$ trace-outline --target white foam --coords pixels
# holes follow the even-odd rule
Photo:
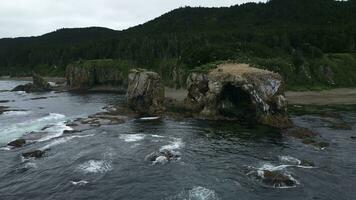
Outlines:
[[[63,131],[68,130],[73,130],[73,128],[66,126],[65,122],[60,122],[44,130],[49,133],[44,137],[36,141],[41,142],[46,141],[51,139],[59,137],[63,135]]]
[[[48,82],[48,84],[52,87],[56,87],[58,85],[54,82]]]
[[[143,117],[139,119],[142,120],[148,120],[146,121],[151,120],[156,120],[161,118],[159,117]]]
[[[216,200],[220,199],[216,193],[215,191],[199,186],[192,188],[188,193],[188,199],[191,200]]]
[[[16,94],[23,96],[25,96],[27,93],[24,91],[17,91]]]
[[[263,172],[264,170],[271,171],[278,171],[283,170],[288,167],[293,167],[296,165],[281,165],[275,166],[269,163],[266,163],[261,166],[263,167],[258,168],[258,172],[262,171]]]
[[[119,138],[125,141],[126,142],[135,142],[143,140],[145,137],[145,135],[143,134],[121,134]]]
[[[79,165],[78,169],[86,173],[104,173],[108,171],[112,170],[112,166],[111,166],[110,162],[102,160],[90,160],[86,162],[80,165]]]
[[[5,116],[11,117],[16,116],[24,116],[28,115],[32,113],[31,111],[7,111],[2,114]]]
[[[296,165],[300,165],[301,163],[302,162],[298,159],[290,156],[279,156],[279,159],[282,163]]]
[[[0,150],[7,151],[11,150],[11,148],[7,146],[8,147],[1,147]]]
[[[70,181],[72,185],[77,186],[83,186],[89,183],[88,181],[82,180],[80,181]]]
[[[28,162],[25,164],[25,168],[37,168],[37,164],[32,162]]]
[[[43,151],[46,150],[47,150],[54,146],[58,146],[57,145],[65,143],[75,138],[81,138],[93,136],[95,134],[92,134],[88,135],[82,135],[70,136],[56,139],[50,143],[45,146],[39,149]]]
[[[164,138],[164,136],[156,135],[151,135],[151,137],[158,138]]]
[[[181,138],[175,138],[174,141],[170,142],[170,144],[162,146],[160,149],[160,151],[169,150],[174,151],[172,150],[182,149],[180,148],[184,147],[184,143],[183,143]]]
[[[168,160],[165,156],[160,156],[156,158],[156,159],[153,163],[153,165],[158,164],[165,164],[169,161]]]
[[[43,140],[45,140],[50,139],[54,137],[58,137],[63,131],[68,129],[71,127],[67,127],[64,125],[65,119],[65,115],[60,114],[56,113],[52,113],[40,118],[30,120],[23,122],[12,124],[11,124],[7,126],[0,127],[0,143],[7,143],[21,137],[27,133],[40,131],[43,127],[49,124],[56,124],[56,126],[51,129],[47,129],[49,136]]]

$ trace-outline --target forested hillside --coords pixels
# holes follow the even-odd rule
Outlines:
[[[123,31],[117,31],[101,28],[63,29],[38,37],[7,39],[0,39],[0,74],[25,75],[34,70],[46,75],[62,75],[68,64],[79,60],[110,59],[130,61],[135,66],[152,69],[161,73],[166,83],[180,85],[184,84],[184,78],[188,72],[194,68],[214,62],[224,60],[235,60],[252,64],[279,72],[283,75],[287,82],[288,87],[293,89],[344,86],[356,86],[356,56],[355,52],[356,30],[356,0],[343,1],[325,0],[272,0],[266,3],[250,3],[224,8],[192,8],[188,7],[176,9],[149,22]]]

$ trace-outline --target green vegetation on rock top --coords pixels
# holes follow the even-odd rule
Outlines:
[[[118,31],[102,28],[64,29],[38,37],[7,39],[0,39],[0,75],[12,75],[23,76],[35,71],[43,75],[63,75],[67,65],[82,60],[90,60],[85,62],[89,65],[105,65],[112,62],[106,59],[122,60],[140,68],[145,68],[159,72],[162,76],[164,83],[170,86],[184,86],[185,78],[190,71],[199,71],[203,72],[213,67],[215,62],[223,60],[233,60],[255,65],[258,67],[281,73],[285,79],[289,89],[318,89],[336,87],[347,87],[356,86],[356,58],[355,54],[356,38],[356,0],[343,1],[325,0],[271,0],[266,3],[250,3],[224,8],[195,8],[187,7],[174,10],[144,24],[122,31]],[[126,65],[121,63],[119,68],[125,70]]]

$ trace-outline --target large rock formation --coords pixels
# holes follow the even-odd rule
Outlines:
[[[18,91],[35,92],[43,92],[50,91],[53,89],[49,83],[43,78],[37,74],[35,73],[33,73],[32,80],[33,78],[33,83],[29,83],[24,85],[20,85],[14,88],[12,91]]]
[[[129,107],[135,111],[141,114],[160,114],[164,109],[163,102],[164,104],[164,88],[161,82],[161,78],[157,73],[140,69],[135,69],[130,71],[128,78],[129,83],[127,93],[127,102]]]
[[[127,79],[125,74],[119,68],[113,61],[109,60],[107,61],[83,61],[68,65],[66,70],[66,74],[67,84],[71,90],[88,90],[93,89],[94,91],[96,87],[97,90],[106,90],[125,91],[127,84]]]
[[[202,116],[206,118],[221,119],[239,119],[256,121],[260,123],[277,127],[289,127],[291,124],[286,112],[287,108],[287,102],[284,93],[284,83],[280,75],[272,72],[251,67],[246,64],[221,64],[217,68],[204,73],[192,73],[188,78],[187,84],[188,88],[188,96],[185,101],[189,108],[197,112]]]

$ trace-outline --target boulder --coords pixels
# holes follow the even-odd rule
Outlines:
[[[135,111],[141,114],[161,114],[164,110],[164,88],[161,83],[161,79],[159,75],[155,72],[148,71],[141,69],[135,69],[130,71],[128,79],[129,83],[127,93],[127,103],[130,108]]]
[[[26,144],[26,140],[24,139],[18,139],[16,140],[11,142],[6,145],[11,146],[17,148],[21,147]]]
[[[287,114],[287,102],[284,93],[284,81],[280,75],[269,71],[255,68],[245,64],[220,64],[217,68],[205,72],[193,73],[189,76],[187,81],[188,93],[185,103],[188,108],[198,113],[204,118],[219,119],[223,118],[256,121],[268,125],[281,128],[289,127],[292,125]]]
[[[33,83],[23,84],[25,85],[20,85],[11,90],[14,91],[18,91],[35,92],[42,92],[51,91],[52,89],[51,85],[45,80],[42,77],[35,73],[33,73],[32,80],[33,78]]]
[[[289,175],[282,173],[284,172],[278,171],[274,171],[264,170],[263,172],[262,183],[268,186],[271,186],[277,188],[291,187],[295,187],[297,183],[296,180]]]

